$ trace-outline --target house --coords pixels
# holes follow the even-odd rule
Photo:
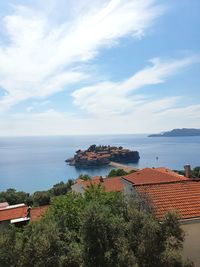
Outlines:
[[[15,205],[7,205],[3,207],[2,208],[3,204],[1,202],[0,217],[0,229],[4,228],[5,227],[9,224],[11,223],[14,224],[24,224],[30,219],[28,216],[28,208],[24,203]]]
[[[123,192],[123,184],[121,180],[121,177],[103,178],[100,176],[95,176],[90,180],[86,180],[86,181],[79,178],[75,182],[71,187],[72,191],[74,192],[83,194],[86,188],[87,188],[92,185],[102,185],[104,188],[106,192],[119,191]]]
[[[185,165],[185,176],[181,175],[169,169],[163,167],[159,168],[145,168],[124,176],[122,177],[117,177],[109,178],[95,177],[88,181],[79,181],[72,186],[72,190],[79,193],[83,193],[86,188],[92,184],[101,184],[105,189],[105,191],[121,191],[127,195],[132,194],[140,198],[147,198],[150,206],[152,207],[156,217],[162,221],[164,215],[169,211],[176,211],[180,217],[181,226],[185,233],[185,238],[183,251],[183,255],[193,260],[196,266],[200,266],[200,245],[199,247],[200,239],[200,179],[190,178],[190,165]]]
[[[200,239],[200,179],[190,178],[190,165],[185,165],[185,176],[180,175],[166,168],[147,168],[123,177],[121,178],[124,185],[124,192],[134,194],[140,197],[147,197],[150,205],[153,209],[155,215],[161,222],[167,211],[176,211],[180,217],[181,226],[185,233],[185,238],[183,250],[183,255],[187,258],[192,259],[196,266],[200,266],[200,245],[199,247]]]
[[[184,181],[166,182],[155,184],[138,185],[134,186],[134,190],[140,195],[148,196],[150,202],[153,208],[155,214],[157,218],[161,220],[167,211],[175,211],[179,214],[180,218],[181,226],[185,233],[185,238],[183,250],[183,255],[187,258],[192,259],[196,266],[200,266],[200,245],[199,247],[200,239],[200,181],[193,179],[189,179]]]
[[[79,193],[83,194],[85,189],[91,185],[97,184],[101,184],[104,188],[106,192],[115,191],[119,191],[123,192],[127,194],[130,190],[131,193],[133,190],[133,186],[137,185],[148,184],[167,182],[181,181],[188,180],[188,178],[182,175],[180,175],[166,168],[145,168],[140,170],[139,170],[130,174],[126,175],[122,177],[117,177],[103,178],[100,176],[91,177],[93,178],[90,180],[86,180],[86,181],[79,178],[75,182],[71,187],[73,192]]]
[[[13,224],[17,226],[22,226],[26,224],[30,221],[34,221],[40,218],[47,210],[48,206],[36,207],[32,208],[32,209],[25,204],[23,203],[14,205],[10,205],[6,202],[2,202],[4,203],[0,203],[0,230],[4,228],[10,224]]]

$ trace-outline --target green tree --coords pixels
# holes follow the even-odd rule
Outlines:
[[[49,191],[38,191],[34,193],[32,197],[33,201],[33,204],[36,206],[48,205],[50,202],[51,196]]]
[[[195,167],[192,171],[192,176],[195,178],[200,178],[200,166]]]
[[[80,174],[78,178],[86,181],[86,180],[90,180],[91,178],[92,177],[86,174]]]
[[[107,177],[113,177],[126,175],[129,173],[127,172],[126,172],[122,169],[112,169],[109,173]]]
[[[107,177],[111,177],[122,176],[127,175],[131,173],[135,172],[135,170],[130,170],[132,171],[127,172],[122,169],[112,169],[107,176]]]
[[[132,197],[129,199],[118,192],[114,192],[106,193],[102,187],[98,185],[93,185],[87,189],[84,195],[76,194],[71,192],[67,194],[53,198],[49,209],[44,218],[37,222],[31,223],[22,229],[11,227],[0,233],[0,266],[10,267],[24,267],[28,266],[39,267],[45,266],[72,267],[88,267],[92,266],[99,267],[190,267],[193,265],[189,262],[184,262],[181,256],[181,252],[184,235],[180,227],[177,215],[173,213],[167,213],[161,224],[147,208],[146,210],[146,205],[141,205],[140,200]]]
[[[23,244],[20,258],[18,262],[18,266],[22,267],[27,266],[33,266],[42,267],[44,266],[49,267],[54,266],[58,266],[59,258],[60,244],[59,235],[59,231],[56,225],[52,219],[52,221],[48,220],[45,220],[41,222],[36,222],[25,227],[22,239],[22,244]]]
[[[94,144],[95,145],[91,145],[88,149],[88,151],[92,152],[96,151],[97,146]]]
[[[73,181],[74,180],[70,179],[66,182],[68,183],[61,182],[54,185],[52,189],[50,189],[50,194],[53,196],[65,195],[67,193],[71,190],[71,186],[73,185]]]
[[[10,188],[3,192],[0,192],[0,202],[7,202],[11,205],[22,203],[25,203],[29,205],[33,202],[32,201],[31,196],[29,194],[22,191],[18,191],[18,192],[14,189],[12,188]]]
[[[84,256],[85,266],[92,267],[94,266],[99,267],[103,266],[107,267],[118,266],[124,267],[129,266],[137,266],[135,257],[131,250],[130,246],[126,238],[125,233],[123,227],[127,227],[125,226],[123,218],[117,215],[112,213],[112,209],[108,206],[102,205],[96,202],[90,204],[86,210],[84,216],[84,222],[82,228],[83,239],[84,247]]]

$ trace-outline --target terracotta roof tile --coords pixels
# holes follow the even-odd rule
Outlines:
[[[85,188],[90,186],[91,185],[95,185],[101,184],[104,188],[106,192],[117,191],[123,191],[123,185],[121,181],[121,177],[103,178],[103,182],[100,181],[100,177],[96,176],[90,180],[84,181],[82,183],[78,183],[81,184]]]
[[[136,191],[140,194],[147,194],[151,201],[155,212],[156,216],[161,219],[167,211],[176,210],[180,215],[182,219],[187,219],[196,217],[200,217],[200,181],[187,180],[189,181],[183,181],[167,183],[160,184],[146,185],[141,185],[135,186]]]
[[[105,178],[103,183],[102,183],[104,187],[106,192],[117,191],[123,191],[123,185],[121,181],[121,178],[119,177],[114,177],[110,178]]]
[[[128,175],[122,177],[135,185],[149,184],[153,184],[167,182],[182,181],[187,180],[189,179],[172,171],[166,168],[144,168],[146,169],[139,170]]]
[[[26,217],[27,213],[27,206],[20,206],[22,207],[17,207],[8,209],[0,210],[0,222],[3,221],[5,221],[13,219],[22,218]]]
[[[83,182],[85,180],[78,178],[75,180],[75,184],[76,182],[78,184]]]
[[[49,206],[47,205],[43,206],[37,207],[31,209],[31,212],[30,221],[35,221],[41,218],[46,212]]]

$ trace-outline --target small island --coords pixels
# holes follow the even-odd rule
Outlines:
[[[165,132],[160,134],[152,134],[147,137],[178,137],[195,136],[200,136],[200,129],[188,128],[183,128],[181,129],[174,129],[170,131]]]
[[[70,165],[78,167],[87,167],[107,165],[112,162],[127,163],[136,163],[138,162],[140,157],[138,151],[132,151],[128,149],[126,149],[120,146],[121,147],[109,146],[101,146],[92,145],[86,150],[78,150],[74,156],[75,157],[66,160],[69,164]]]

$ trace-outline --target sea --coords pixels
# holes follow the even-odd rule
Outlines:
[[[14,188],[19,191],[23,191],[31,193],[38,191],[46,190],[50,188],[55,184],[61,181],[65,182],[69,179],[75,179],[81,174],[87,174],[91,176],[99,175],[106,176],[113,167],[109,166],[94,168],[77,168],[69,165],[64,161],[68,158],[73,156],[76,150],[81,149],[86,149],[93,144],[101,145],[122,146],[129,149],[139,151],[140,155],[140,159],[138,164],[128,164],[137,168],[152,167],[157,167],[164,166],[173,169],[183,169],[184,164],[189,164],[193,167],[200,166],[200,136],[196,137],[149,137],[146,135],[90,135],[86,136],[62,136],[40,137],[0,137],[0,192],[10,188]]]

